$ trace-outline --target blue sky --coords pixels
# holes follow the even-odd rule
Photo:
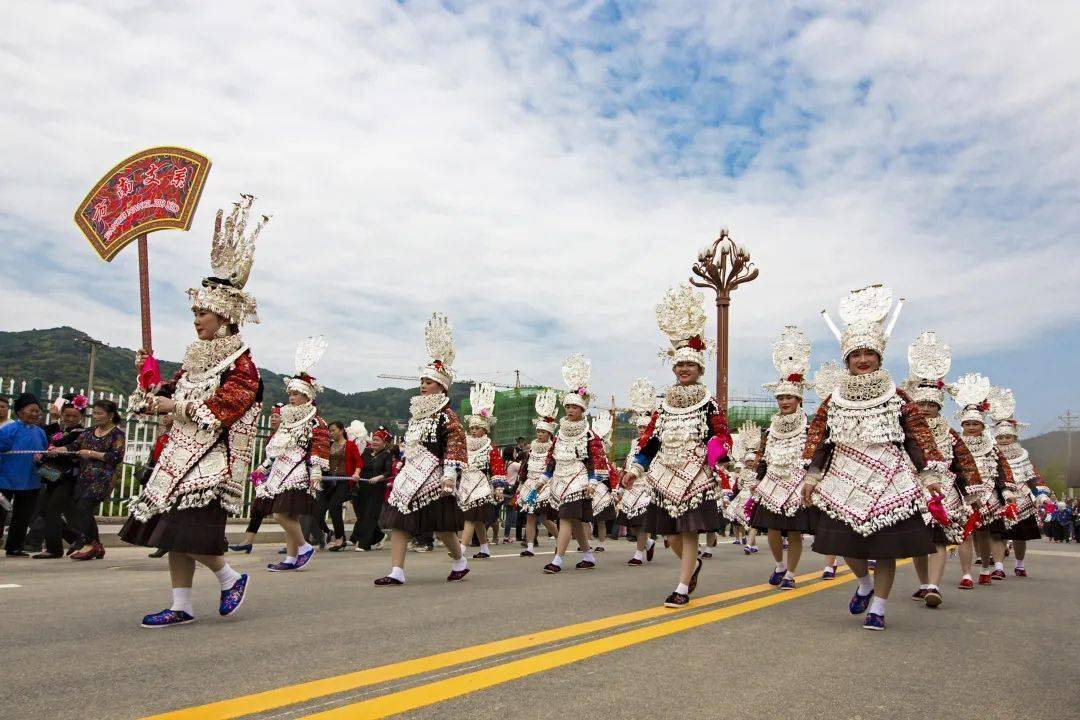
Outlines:
[[[247,191],[275,218],[264,233],[251,283],[265,321],[247,332],[260,364],[287,370],[297,338],[320,331],[331,340],[320,378],[345,391],[376,387],[378,372],[409,373],[423,361],[422,322],[435,309],[455,323],[461,375],[509,380],[517,367],[530,379],[557,385],[562,358],[576,350],[593,357],[595,389],[621,397],[638,374],[663,383],[652,307],[668,285],[685,279],[698,250],[725,224],[750,248],[763,274],[735,295],[731,384],[745,392],[771,379],[769,344],[786,323],[800,324],[815,340],[815,362],[836,352],[818,313],[852,288],[883,281],[909,300],[887,358],[895,376],[906,375],[904,348],[921,330],[933,329],[954,348],[954,374],[975,369],[1016,390],[1020,416],[1045,431],[1064,408],[1080,409],[1080,393],[1070,376],[1080,335],[1076,204],[1080,165],[1074,135],[1080,104],[1079,22],[1067,3],[889,3],[688,2],[416,2],[288,4],[218,3],[160,9],[138,4],[16,2],[9,9],[12,25],[0,40],[0,79],[7,90],[0,116],[0,238],[21,269],[1,279],[8,329],[74,324],[113,344],[137,344],[134,249],[107,265],[97,261],[70,221],[71,212],[100,173],[136,149],[169,142],[201,150],[215,161],[194,227],[189,234],[160,233],[151,238],[155,342],[161,356],[178,357],[189,338],[183,290],[204,274],[212,212]]]

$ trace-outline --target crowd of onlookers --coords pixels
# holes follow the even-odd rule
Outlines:
[[[1050,500],[1040,509],[1044,533],[1050,542],[1059,542],[1070,543],[1075,540],[1080,543],[1080,499],[1058,499],[1052,495]]]

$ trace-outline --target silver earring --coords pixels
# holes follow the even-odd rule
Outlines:
[[[228,334],[228,328],[226,324],[221,324],[215,333],[215,337],[220,338],[225,338]]]

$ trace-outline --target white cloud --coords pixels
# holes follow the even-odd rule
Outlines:
[[[637,373],[662,380],[651,308],[666,285],[686,278],[696,252],[725,223],[752,249],[763,275],[735,295],[732,384],[749,389],[770,378],[766,347],[784,323],[799,322],[826,346],[830,341],[815,313],[853,286],[885,280],[911,300],[895,344],[932,325],[964,356],[1013,348],[1069,323],[1079,297],[1074,193],[1080,170],[1073,137],[1079,101],[1075,14],[1047,4],[1023,8],[1003,2],[949,8],[933,1],[885,5],[875,12],[824,5],[805,14],[782,4],[661,4],[612,26],[587,21],[599,2],[552,10],[542,3],[478,3],[455,15],[437,3],[199,4],[161,10],[141,4],[18,3],[9,8],[0,57],[5,103],[0,112],[0,221],[5,245],[37,253],[36,266],[54,273],[48,295],[4,323],[10,328],[72,323],[60,307],[91,307],[104,296],[118,306],[113,311],[74,313],[81,328],[112,343],[137,343],[134,250],[103,267],[69,221],[72,211],[99,173],[136,149],[171,142],[204,151],[215,162],[192,233],[152,237],[156,344],[161,355],[176,358],[188,339],[182,290],[204,273],[212,211],[245,190],[275,218],[264,234],[251,286],[262,304],[264,323],[248,331],[260,363],[286,370],[297,338],[322,331],[332,339],[320,378],[343,390],[374,387],[379,371],[408,372],[422,361],[422,321],[435,308],[449,313],[459,332],[459,369],[476,373],[522,369],[528,377],[556,383],[563,356],[577,349],[593,356],[597,390],[621,395]],[[724,175],[725,150],[733,139],[760,146],[744,174]]]

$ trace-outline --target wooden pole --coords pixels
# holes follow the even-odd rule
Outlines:
[[[153,355],[152,344],[150,310],[150,301],[147,234],[143,233],[137,237],[138,249],[141,322],[142,348],[147,355]]]
[[[729,316],[730,296],[725,292],[718,292],[716,301],[717,309],[717,340],[718,344],[716,390],[716,398],[722,412],[726,414],[728,406],[728,396]]]

